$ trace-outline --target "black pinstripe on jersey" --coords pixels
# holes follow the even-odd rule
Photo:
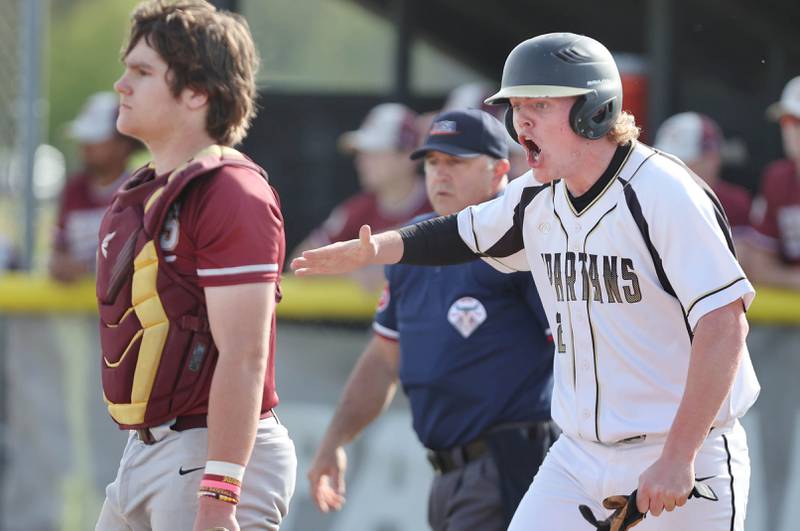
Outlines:
[[[681,164],[697,185],[701,187],[712,203],[714,207],[715,216],[719,226],[725,237],[731,253],[736,256],[729,223],[721,203],[709,186],[678,159],[654,150],[653,154],[646,158],[635,171],[628,181],[620,178],[620,182],[623,183],[626,203],[649,252],[655,268],[658,279],[664,291],[675,297],[681,307],[690,341],[693,340],[693,333],[688,318],[690,308],[686,309],[678,298],[668,278],[660,256],[650,237],[648,222],[644,216],[634,188],[630,184],[641,168],[649,161],[652,156],[666,156],[672,160]],[[731,284],[704,296],[711,295],[731,285]],[[740,277],[733,282],[734,283],[744,279],[744,277]],[[702,298],[695,301],[692,306],[699,302]]]

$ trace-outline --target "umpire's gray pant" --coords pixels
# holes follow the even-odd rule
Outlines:
[[[490,451],[481,457],[445,474],[436,475],[433,481],[429,498],[428,517],[431,528],[435,531],[498,531],[506,529],[506,525],[499,483],[499,471]]]

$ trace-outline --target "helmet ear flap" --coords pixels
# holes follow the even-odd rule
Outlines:
[[[579,97],[570,110],[570,125],[577,134],[585,138],[593,140],[603,137],[613,126],[619,114],[618,99],[613,97],[600,101],[600,95],[596,92],[592,92]]]
[[[513,110],[510,104],[508,104],[505,109],[503,122],[509,135],[515,142],[519,143],[519,139],[513,123]]]
[[[584,113],[586,98],[585,96],[579,96],[570,110],[569,119],[570,126],[575,133],[582,137],[586,137],[585,131],[586,127]]]

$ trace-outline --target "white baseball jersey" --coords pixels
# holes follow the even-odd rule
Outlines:
[[[634,141],[612,180],[585,209],[578,214],[569,199],[563,180],[542,186],[530,172],[512,181],[504,194],[493,201],[470,207],[457,214],[460,236],[473,251],[484,254],[487,262],[502,271],[531,270],[549,320],[556,346],[552,416],[566,434],[588,440],[610,443],[645,434],[665,434],[669,430],[685,388],[693,331],[701,316],[740,298],[747,309],[755,292],[735,258],[725,216],[689,170],[676,159]],[[748,354],[744,356],[732,390],[713,424],[719,426],[743,415],[755,400],[760,389]]]

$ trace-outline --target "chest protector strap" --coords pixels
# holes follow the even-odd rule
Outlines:
[[[202,289],[181,278],[167,263],[158,242],[164,222],[170,207],[193,180],[228,165],[249,168],[267,178],[265,171],[232,148],[211,146],[167,176],[155,177],[151,166],[138,170],[116,195],[102,222],[97,274],[97,294],[100,317],[102,379],[104,395],[110,414],[120,427],[129,429],[155,426],[205,404],[217,356],[217,350],[211,337]]]

